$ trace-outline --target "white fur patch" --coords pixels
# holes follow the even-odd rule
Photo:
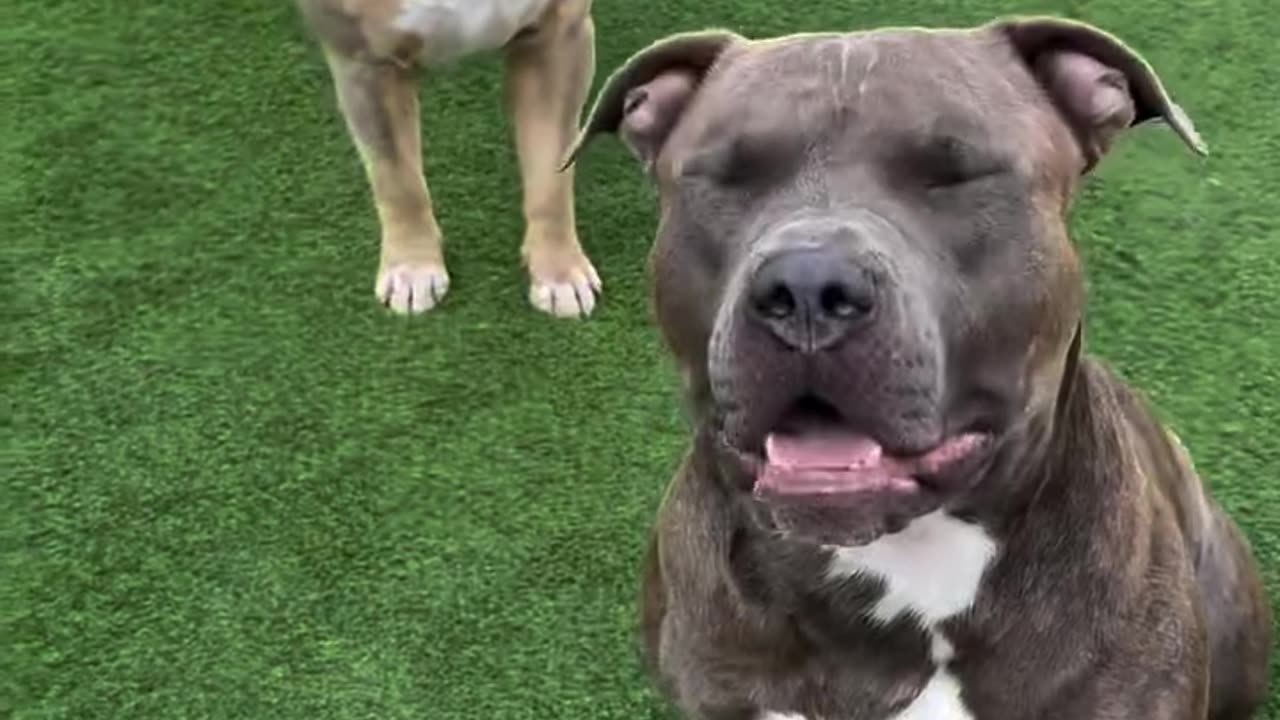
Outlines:
[[[972,714],[968,712],[961,697],[961,690],[958,680],[949,672],[938,670],[913,702],[901,712],[893,716],[890,720],[974,720]]]
[[[931,634],[931,659],[937,667],[933,676],[912,703],[889,720],[973,720],[973,716],[964,705],[960,683],[947,666],[954,656],[954,649],[937,625],[970,608],[975,601],[982,578],[998,550],[996,543],[980,526],[962,521],[939,511],[916,519],[902,531],[861,547],[834,547],[828,577],[835,580],[856,576],[876,577],[886,584],[885,594],[870,612],[874,618],[888,623],[905,612],[913,613]]]
[[[995,542],[980,526],[959,520],[940,511],[915,519],[901,532],[883,537],[863,547],[835,547],[827,576],[834,581],[854,576],[874,577],[885,581],[887,591],[872,611],[875,618],[886,622],[891,621],[904,611],[914,611],[926,626],[931,626],[968,609],[975,600],[981,579],[997,550]]]
[[[393,24],[396,29],[420,37],[423,42],[423,54],[420,60],[426,64],[436,64],[454,61],[466,55],[500,48],[512,39],[519,31],[535,22],[553,0],[401,0],[400,10]]]
[[[931,658],[936,665],[943,666],[950,662],[954,656],[954,648],[946,638],[941,633],[935,632],[931,634]]]
[[[937,668],[933,676],[909,706],[894,716],[889,720],[975,720],[963,703],[960,684],[953,674],[949,672],[946,666],[954,656],[954,649],[948,640],[937,629],[931,632],[931,657]]]
[[[780,713],[768,711],[759,717],[758,720],[808,720],[802,715],[791,713]]]

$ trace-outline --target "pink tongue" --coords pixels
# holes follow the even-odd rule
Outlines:
[[[766,439],[766,456],[769,464],[792,469],[844,469],[869,468],[879,464],[882,458],[882,448],[870,437],[836,429],[812,429],[801,435],[789,435],[771,434]]]
[[[765,439],[766,462],[757,479],[756,492],[761,494],[797,496],[827,495],[889,489],[910,490],[916,485],[904,463],[892,457],[885,457],[879,444],[869,437],[835,428],[809,428],[802,435],[772,434]]]

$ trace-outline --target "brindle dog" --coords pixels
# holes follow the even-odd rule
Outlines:
[[[893,29],[845,34],[808,34],[753,41],[724,30],[682,34],[656,42],[616,70],[600,93],[574,154],[596,133],[619,133],[658,188],[660,220],[651,258],[656,321],[685,378],[696,427],[691,448],[663,501],[643,581],[643,644],[659,684],[690,718],[846,720],[1244,720],[1265,700],[1272,622],[1256,566],[1243,534],[1206,491],[1188,456],[1140,394],[1083,350],[1085,295],[1081,264],[1068,234],[1067,214],[1080,184],[1127,128],[1160,120],[1198,153],[1204,144],[1149,65],[1120,40],[1093,26],[1051,18],[1011,18],[968,29]]]

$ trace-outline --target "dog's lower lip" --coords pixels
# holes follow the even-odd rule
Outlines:
[[[953,476],[972,471],[977,462],[983,458],[994,442],[994,434],[983,431],[968,431],[953,436],[947,441],[916,457],[920,461],[920,465],[913,474],[914,479],[926,487],[934,488],[947,485]],[[952,443],[953,453],[933,457],[933,453],[944,452],[948,444]]]
[[[978,472],[997,440],[998,432],[987,424],[969,423],[962,429],[928,446],[922,447],[882,446],[882,453],[892,460],[910,466],[893,485],[901,493],[910,483],[913,492],[946,493],[966,484],[966,479]],[[721,430],[715,436],[729,464],[725,470],[745,484],[744,489],[758,491],[758,481],[771,463],[763,441],[750,443],[735,442]],[[960,452],[930,456],[950,445],[954,450],[958,440]],[[831,502],[841,501],[840,492],[826,494]],[[853,496],[866,494],[866,490],[847,494],[851,496],[845,500],[853,500]]]
[[[915,494],[923,491],[946,492],[959,488],[972,473],[991,442],[991,436],[985,433],[962,433],[950,436],[919,453],[903,454],[889,453],[871,437],[851,432],[836,435],[834,446],[832,436],[780,437],[772,433],[766,441],[764,453],[756,454],[753,493],[763,499],[785,502],[858,502],[857,499],[886,494]]]

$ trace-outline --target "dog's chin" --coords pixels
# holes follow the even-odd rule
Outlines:
[[[820,502],[803,502],[755,497],[754,502],[758,509],[756,520],[765,530],[775,532],[788,540],[814,545],[847,547],[865,545],[885,536],[901,531],[913,520],[941,507],[944,500],[942,496],[925,489],[911,492],[868,493],[837,498],[826,497]]]

